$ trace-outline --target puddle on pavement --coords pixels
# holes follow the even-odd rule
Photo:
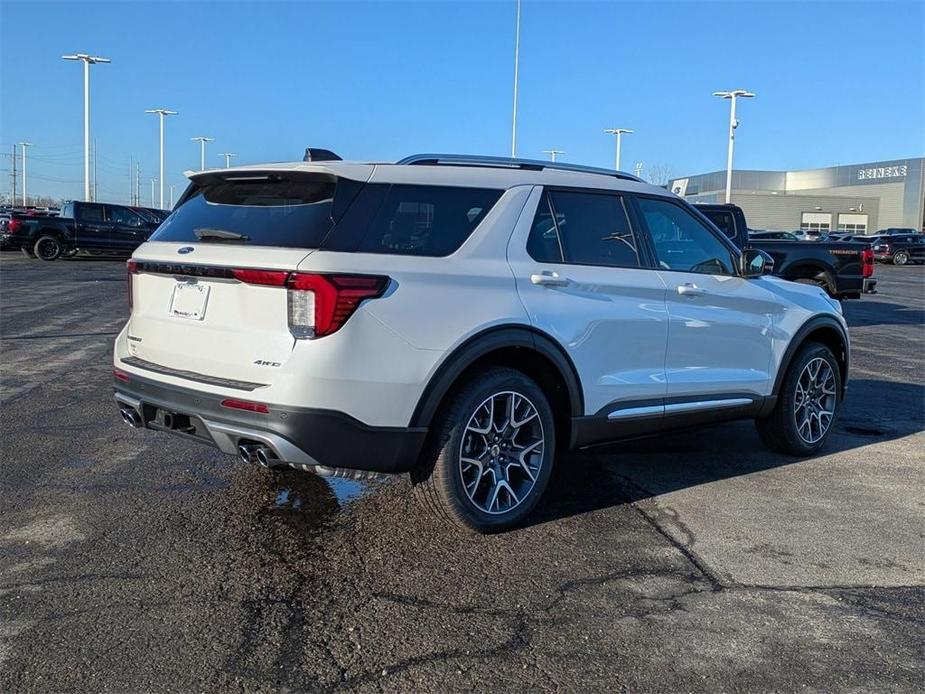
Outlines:
[[[330,491],[339,507],[362,497],[383,483],[382,479],[367,480],[358,480],[342,478],[329,478],[322,477],[318,478]],[[305,490],[299,489],[294,486],[288,487],[282,487],[278,489],[271,508],[298,511],[303,510],[312,500],[306,498]]]

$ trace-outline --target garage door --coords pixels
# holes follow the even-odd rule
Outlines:
[[[866,234],[868,226],[868,215],[864,214],[844,213],[838,214],[838,231],[861,234]]]
[[[831,230],[831,213],[803,212],[801,218],[801,230],[806,231],[827,232]]]

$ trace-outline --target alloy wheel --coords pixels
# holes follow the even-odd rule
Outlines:
[[[475,409],[466,426],[459,451],[459,471],[465,492],[472,504],[482,512],[493,515],[504,514],[518,507],[530,496],[543,464],[545,438],[542,423],[537,409],[527,397],[512,391],[502,391],[489,396]]]
[[[817,356],[805,365],[797,382],[794,401],[794,416],[799,436],[806,444],[815,444],[825,436],[833,420],[837,401],[835,372],[828,361]]]
[[[59,254],[58,243],[53,239],[41,239],[38,243],[35,250],[38,257],[46,260],[56,258]]]
[[[894,256],[894,264],[899,265],[905,265],[908,261],[908,257],[905,252],[899,251]]]

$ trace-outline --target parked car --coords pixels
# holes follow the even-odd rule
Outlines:
[[[737,247],[683,199],[624,173],[548,162],[421,154],[390,165],[326,161],[242,167],[196,173],[171,216],[128,262],[130,315],[113,348],[115,398],[125,423],[180,435],[267,466],[288,466],[327,475],[409,472],[417,496],[435,513],[468,528],[492,532],[522,521],[542,496],[554,465],[573,465],[561,451],[677,428],[740,418],[754,419],[766,444],[789,455],[811,455],[825,444],[841,405],[849,360],[849,334],[838,304],[817,287],[794,284],[766,274],[771,259],[762,250]]]
[[[798,236],[792,232],[782,231],[756,231],[748,230],[748,238],[751,240],[772,240],[795,241],[800,240]]]
[[[64,205],[58,217],[13,214],[6,232],[0,235],[0,240],[16,248],[20,248],[27,256],[49,261],[73,254],[80,250],[96,253],[100,252],[129,254],[149,237],[159,224],[125,206],[101,203],[69,202]]]
[[[839,299],[857,299],[863,293],[876,293],[877,280],[874,276],[874,255],[868,245],[849,242],[819,242],[795,244],[788,240],[763,239],[750,236],[744,212],[736,204],[696,204],[696,208],[740,248],[756,248],[766,251],[774,260],[774,275],[796,282],[815,284],[824,289],[831,297]]]
[[[925,237],[919,234],[897,235],[881,235],[872,246],[875,259],[880,262],[888,262],[898,265],[905,265],[909,263],[922,264],[925,260]]]

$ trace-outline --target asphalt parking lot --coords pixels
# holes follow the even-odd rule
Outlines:
[[[123,262],[79,259],[45,264],[5,252],[0,258],[0,399],[0,691],[562,690],[653,691],[922,691],[925,671],[925,268],[878,266],[881,294],[846,303],[854,360],[846,405],[835,436],[822,456],[802,461],[763,450],[750,422],[725,425],[576,454],[561,464],[548,498],[527,527],[498,536],[478,537],[443,526],[418,509],[401,479],[370,485],[328,482],[300,472],[268,472],[163,433],[130,431],[120,420],[111,396],[111,343],[127,315]]]

